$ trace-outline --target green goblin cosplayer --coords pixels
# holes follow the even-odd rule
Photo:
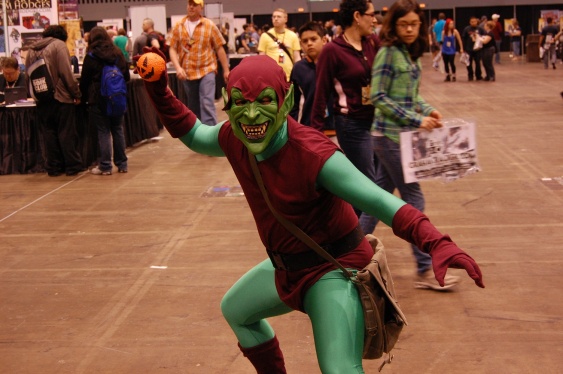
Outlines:
[[[293,104],[293,92],[278,64],[268,56],[247,57],[231,72],[224,96],[225,108],[230,120],[213,126],[202,124],[190,110],[176,99],[168,87],[166,73],[156,82],[145,82],[145,86],[162,122],[173,137],[179,138],[190,149],[206,155],[227,157],[241,185],[255,220],[259,235],[269,258],[252,268],[234,284],[224,297],[221,304],[223,314],[238,340],[239,347],[258,372],[270,374],[285,373],[284,359],[274,332],[265,319],[297,310],[307,314],[312,323],[318,360],[322,373],[363,373],[362,358],[364,324],[362,309],[355,286],[330,264],[322,259],[284,228],[271,213],[254,178],[249,161],[249,152],[255,157],[274,208],[322,245],[327,245],[342,264],[349,269],[361,269],[368,263],[374,253],[358,226],[358,220],[351,205],[378,217],[391,227],[396,235],[414,244],[431,255],[436,278],[442,286],[447,267],[464,268],[478,286],[484,287],[478,265],[446,235],[441,234],[422,213],[375,185],[353,166],[334,143],[317,130],[299,124],[287,115]]]

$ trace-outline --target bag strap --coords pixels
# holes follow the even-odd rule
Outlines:
[[[354,274],[344,267],[332,256],[309,236],[294,224],[279,214],[275,208],[272,205],[265,187],[254,155],[249,152],[250,165],[261,192],[270,210],[275,217],[287,230],[299,239],[326,260],[332,263],[342,271],[346,277],[350,279],[355,278]]]
[[[280,42],[279,39],[269,32],[266,32],[278,45],[288,56],[293,65],[294,63],[293,58],[287,47],[284,43]]]

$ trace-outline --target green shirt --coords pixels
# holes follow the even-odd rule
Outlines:
[[[419,88],[421,77],[421,66],[420,59],[413,62],[405,46],[398,47],[394,46],[381,48],[376,56],[372,70],[371,92],[370,97],[375,109],[373,127],[387,137],[399,144],[400,132],[405,131],[412,131],[420,126],[424,117],[428,116],[435,109],[426,103],[419,94]]]
[[[119,35],[113,39],[114,44],[121,50],[124,56],[126,61],[129,61],[129,52],[128,54],[126,47],[127,49],[128,40],[127,36],[121,35]]]

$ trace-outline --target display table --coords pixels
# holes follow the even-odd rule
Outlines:
[[[42,150],[42,139],[40,135],[36,118],[36,107],[5,107],[0,109],[0,175],[9,174],[20,174],[40,172],[44,171],[43,167],[44,161]]]
[[[0,175],[11,174],[25,174],[45,171],[44,166],[45,161],[43,139],[38,125],[36,107],[6,107],[0,109]],[[124,119],[124,130],[126,146],[130,147],[146,139],[158,136],[162,126],[146,92],[143,81],[134,77],[127,83],[128,91],[128,110]],[[85,106],[77,106],[76,118],[79,141],[78,145],[82,155],[83,167],[90,167],[97,159],[97,131],[94,123],[91,127],[88,120],[87,110]]]

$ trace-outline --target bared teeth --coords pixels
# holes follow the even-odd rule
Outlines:
[[[258,125],[248,125],[241,123],[241,127],[246,137],[250,139],[259,139],[264,137],[267,129],[268,127],[269,122],[265,122],[265,123]]]

